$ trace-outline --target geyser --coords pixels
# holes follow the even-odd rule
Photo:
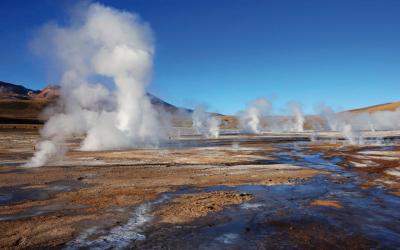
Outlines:
[[[149,83],[154,51],[152,40],[152,33],[150,27],[141,21],[137,15],[105,6],[97,3],[91,3],[73,14],[69,25],[65,26],[50,24],[43,27],[33,42],[33,46],[40,52],[46,51],[62,70],[61,85],[61,97],[56,107],[41,132],[42,139],[37,146],[37,150],[33,158],[24,166],[35,167],[43,165],[51,158],[64,152],[64,141],[69,137],[77,135],[85,137],[80,146],[82,150],[93,150],[116,149],[138,146],[153,146],[158,144],[161,138],[165,138],[164,129],[159,129],[160,119],[146,94],[146,88]],[[111,90],[106,86],[111,82]]]

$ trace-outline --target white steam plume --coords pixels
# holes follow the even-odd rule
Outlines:
[[[362,130],[368,130],[373,131],[378,130],[382,131],[383,130],[400,130],[400,108],[395,109],[397,110],[391,111],[377,111],[369,113],[359,113],[351,115],[351,122],[357,129]]]
[[[320,105],[318,113],[321,118],[323,123],[322,126],[324,130],[333,131],[339,131],[342,123],[342,121],[338,115],[333,109],[328,106],[324,105]]]
[[[353,117],[352,113],[340,113],[334,112],[332,108],[328,107],[329,106],[322,105],[319,110],[320,116],[322,119],[322,124],[323,130],[328,131],[334,131],[338,132],[345,138],[348,143],[352,145],[357,144],[363,144],[363,139],[359,129],[356,127],[352,121]]]
[[[218,138],[219,136],[220,130],[220,126],[221,122],[220,119],[206,112],[205,108],[203,106],[200,106],[196,107],[192,114],[192,126],[196,133],[201,134],[208,138],[212,137],[213,138]]]
[[[301,107],[302,106],[298,103],[292,103],[291,106],[292,113],[295,119],[295,127],[294,131],[297,132],[304,132],[304,124],[305,120]]]
[[[239,113],[239,124],[240,128],[243,132],[252,133],[260,133],[262,128],[261,123],[261,119],[266,116],[269,111],[271,107],[271,104],[267,99],[263,98],[259,98],[249,104],[246,110]]]
[[[154,51],[151,31],[148,25],[142,22],[139,17],[132,13],[121,11],[95,3],[84,6],[84,10],[72,16],[70,25],[66,26],[51,24],[44,27],[38,35],[33,44],[37,48],[42,51],[46,50],[54,56],[54,60],[63,70],[61,82],[61,95],[58,108],[60,112],[54,113],[46,123],[41,133],[42,140],[37,147],[37,151],[31,161],[25,166],[34,167],[44,165],[51,158],[61,153],[59,149],[67,138],[76,135],[84,135],[85,139],[81,143],[81,150],[93,150],[118,149],[141,145],[156,145],[165,135],[159,127],[158,116],[145,92],[150,79]],[[109,91],[104,84],[96,83],[93,79],[106,79],[114,85],[116,91]]]
[[[363,144],[367,142],[363,137],[362,131],[387,131],[400,130],[400,107],[392,111],[354,112],[345,112],[337,113],[327,106],[323,106],[320,110],[320,118],[322,118],[322,124],[314,124],[315,126],[322,125],[322,130],[329,131],[335,131],[340,132],[343,137],[351,144]],[[376,138],[374,142],[383,142],[383,138]]]
[[[287,104],[287,105],[290,110],[291,116],[290,118],[286,117],[277,117],[273,120],[269,122],[269,127],[268,129],[273,132],[304,132],[304,127],[305,119],[302,111],[301,104],[296,102],[292,102]]]
[[[345,122],[341,128],[341,130],[342,134],[349,143],[353,145],[356,144],[357,144],[357,139],[354,134],[353,128],[352,128],[351,124]]]

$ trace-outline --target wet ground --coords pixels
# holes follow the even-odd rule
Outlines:
[[[372,248],[393,249],[400,248],[400,197],[390,194],[383,187],[377,187],[366,189],[361,188],[363,177],[338,165],[342,160],[338,155],[325,160],[322,153],[314,154],[303,153],[300,144],[277,146],[288,151],[276,153],[277,159],[272,162],[287,163],[318,169],[329,170],[331,174],[321,175],[295,185],[275,185],[271,186],[253,185],[246,185],[234,187],[218,186],[213,186],[203,189],[202,192],[219,191],[232,191],[254,195],[254,200],[240,205],[227,208],[222,212],[214,214],[193,223],[173,227],[163,224],[151,227],[143,232],[147,235],[145,240],[138,241],[135,247],[140,248],[173,248],[228,249],[259,248],[263,249],[292,248],[323,248],[327,249],[338,248]]]
[[[233,136],[229,135],[218,140],[187,139],[171,142],[165,148],[101,152],[84,152],[72,150],[65,159],[52,162],[48,166],[37,169],[23,169],[17,166],[27,160],[32,151],[31,146],[36,136],[31,133],[7,135],[8,146],[1,149],[0,180],[0,245],[4,248],[52,247],[70,249],[92,248],[101,249],[115,248],[158,249],[390,249],[400,249],[400,208],[399,183],[400,149],[398,144],[353,146],[340,144],[307,142],[304,137]]]

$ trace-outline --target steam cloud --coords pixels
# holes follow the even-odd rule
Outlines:
[[[216,117],[206,112],[205,108],[203,106],[199,106],[197,107],[196,107],[192,115],[192,126],[196,133],[201,134],[208,138],[212,137],[213,138],[219,138],[221,120]]]
[[[33,43],[38,49],[47,50],[54,56],[54,60],[63,70],[61,81],[61,95],[58,105],[41,131],[42,141],[38,143],[37,150],[27,167],[36,167],[44,165],[51,158],[65,151],[64,142],[71,136],[84,136],[81,146],[81,150],[95,150],[118,149],[136,146],[155,146],[166,136],[159,127],[160,119],[146,94],[146,89],[150,79],[154,51],[151,30],[147,24],[142,22],[138,16],[132,13],[121,11],[95,3],[85,6],[84,10],[71,16],[71,23],[67,26],[51,24],[44,26]],[[116,91],[107,89],[106,82],[111,82]]]

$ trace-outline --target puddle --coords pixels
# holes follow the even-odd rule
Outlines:
[[[86,208],[87,206],[80,205],[58,204],[54,204],[52,205],[36,207],[31,208],[24,211],[23,212],[11,215],[0,215],[0,221],[4,221],[15,220],[23,219],[35,216],[38,216],[55,212],[62,210],[64,214],[68,214],[69,210],[73,210],[82,208]]]
[[[272,162],[276,163],[289,164],[321,170],[334,171],[340,171],[343,169],[337,165],[339,163],[343,160],[339,157],[333,157],[328,160],[323,158],[323,154],[304,154],[295,150],[291,152],[279,152],[272,155],[278,158],[278,160],[272,160]]]
[[[296,143],[279,145],[277,148],[284,149],[287,151],[273,153],[272,155],[278,159],[272,160],[263,160],[258,162],[268,164],[290,164],[303,167],[311,168],[319,170],[323,170],[335,172],[342,172],[343,168],[338,165],[342,160],[342,158],[338,156],[330,157],[329,159],[325,159],[323,153],[303,153],[301,146],[307,144],[303,142],[298,142]]]
[[[9,205],[26,201],[31,200],[45,200],[50,198],[56,194],[62,192],[66,192],[75,191],[88,185],[80,181],[72,180],[61,180],[63,181],[58,181],[47,183],[45,187],[35,188],[31,188],[28,186],[18,186],[4,187],[0,187],[0,205]]]
[[[367,151],[392,151],[396,148],[392,145],[387,145],[389,146],[371,146],[361,149],[360,152]]]
[[[58,193],[76,191],[89,185],[82,182],[74,180],[65,180],[61,181],[49,182],[46,186],[38,188],[34,188],[27,186],[20,186],[4,187],[0,188],[0,206],[6,205],[10,205],[29,201],[50,199]],[[60,211],[63,211],[63,214],[68,214],[70,210],[88,207],[82,205],[60,204],[52,204],[50,205],[33,207],[14,214],[4,214],[0,215],[0,221],[6,221],[23,219],[35,216],[38,216]]]
[[[0,188],[0,205],[8,205],[23,201],[35,199],[36,200],[44,200],[48,198],[49,198],[49,193],[39,189],[34,188],[28,189],[24,189],[23,187],[19,186],[17,187],[4,187]]]
[[[299,143],[299,144],[309,142],[309,137],[286,137],[288,138],[280,137],[270,137],[266,138],[262,137],[254,137],[250,136],[248,137],[223,137],[216,139],[206,139],[202,137],[195,138],[191,138],[175,140],[171,140],[162,144],[159,148],[202,148],[206,147],[227,146],[231,146],[234,142],[235,144],[246,143],[260,143],[264,142],[271,143],[284,143],[288,142]]]

